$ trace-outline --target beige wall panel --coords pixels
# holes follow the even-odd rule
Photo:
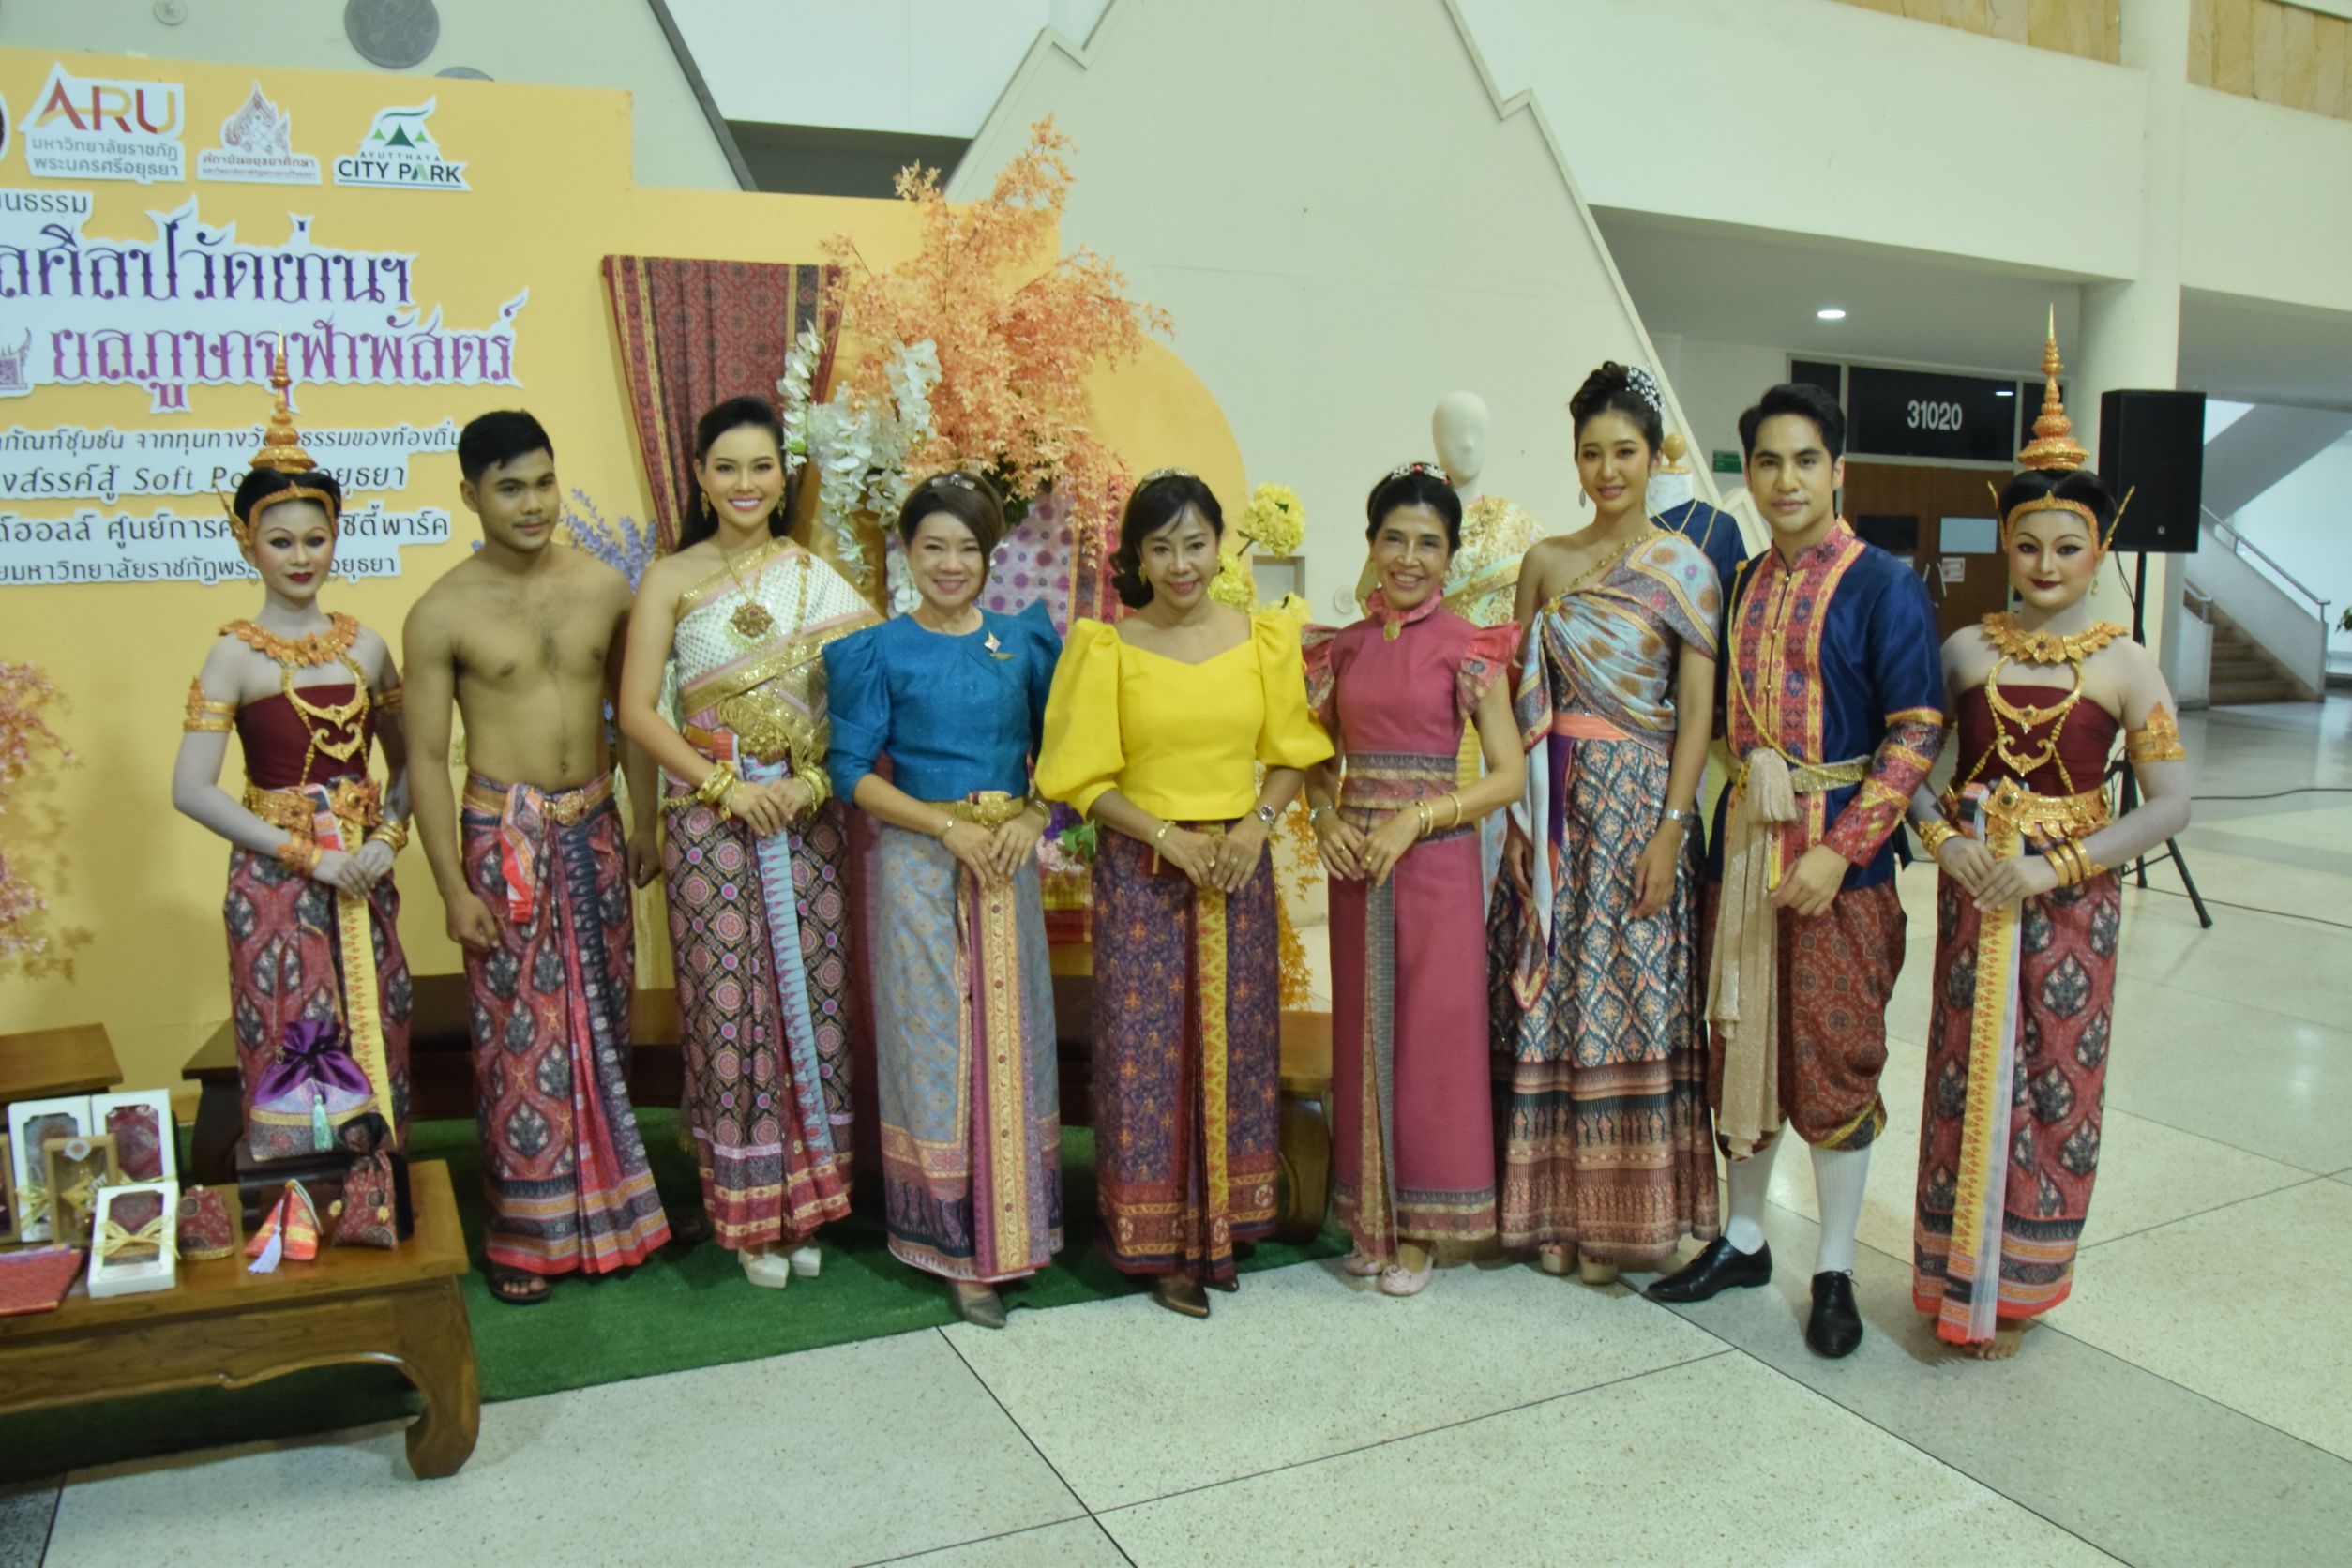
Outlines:
[[[1901,13],[1913,20],[1928,22],[1942,24],[1946,20],[1944,0],[1903,0]]]
[[[2212,86],[2214,12],[2213,0],[2191,0],[2188,79],[2193,85]]]
[[[2282,48],[2284,72],[2284,101],[2290,107],[2308,111],[2315,107],[2314,80],[2315,14],[2299,7],[2284,7],[2282,18]]]
[[[1988,34],[1991,30],[1989,0],[1940,0],[1941,22],[1946,25],[1980,34]]]
[[[2254,0],[2252,20],[2252,96],[2264,102],[2283,105],[2285,100],[2285,75],[2283,39],[2284,8],[2273,0]]]
[[[2029,0],[2028,21],[2028,41],[2032,46],[2088,58],[2095,57],[2103,40],[2097,18],[2098,0]]]
[[[2352,38],[2352,23],[2333,17],[2319,17],[2314,31],[2314,109],[2320,113],[2340,118],[2347,117],[2347,101],[2344,94],[2347,43]]]
[[[2253,17],[2256,0],[2211,0],[2214,16],[2213,68],[2211,85],[2221,91],[2246,96],[2253,95]]]
[[[2028,0],[1988,0],[1989,30],[1991,36],[2008,41],[2023,44],[2028,42]]]

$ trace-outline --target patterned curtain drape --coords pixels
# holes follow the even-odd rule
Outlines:
[[[601,265],[617,338],[621,367],[651,494],[661,550],[671,550],[697,492],[691,475],[693,428],[701,414],[726,398],[750,393],[775,403],[790,347],[805,328],[815,327],[825,350],[812,393],[822,401],[839,324],[840,273],[837,267],[609,254]]]

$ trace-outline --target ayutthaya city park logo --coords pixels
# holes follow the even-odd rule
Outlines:
[[[358,151],[335,160],[334,181],[340,185],[448,190],[469,190],[463,175],[464,164],[445,158],[427,124],[437,104],[437,98],[417,107],[380,109]]]

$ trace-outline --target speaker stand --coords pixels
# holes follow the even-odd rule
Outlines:
[[[2151,861],[2169,861],[2174,865],[2202,928],[2210,929],[2214,922],[2192,875],[2177,838],[2166,838],[2164,853],[2137,857],[2129,868],[2137,888],[2148,888],[2147,869]],[[2133,638],[2145,648],[2146,551],[2135,552],[2133,588]],[[2116,769],[2121,778],[2121,815],[2127,815],[2138,805],[2139,795],[2136,775],[2128,761],[2118,761]]]

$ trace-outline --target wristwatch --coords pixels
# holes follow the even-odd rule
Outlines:
[[[1262,825],[1270,831],[1275,824],[1279,815],[1272,806],[1261,801],[1254,807],[1254,814]]]

